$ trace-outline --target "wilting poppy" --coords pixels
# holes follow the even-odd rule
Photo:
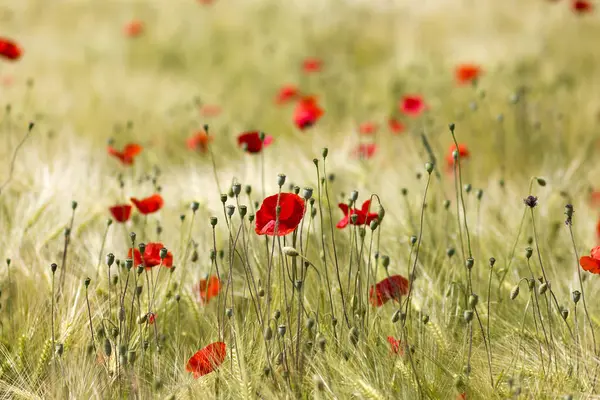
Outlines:
[[[472,64],[462,64],[455,68],[455,77],[458,84],[463,85],[475,82],[477,81],[482,73],[482,69],[478,65]]]
[[[593,6],[591,2],[587,0],[573,0],[571,4],[571,7],[574,12],[578,14],[584,14],[593,11]]]
[[[207,304],[211,298],[217,297],[220,291],[221,287],[221,283],[217,276],[212,275],[207,279],[200,280],[199,284],[195,286],[195,290],[197,290],[199,295],[200,300],[202,304]]]
[[[143,149],[140,145],[132,143],[125,145],[122,151],[118,151],[118,150],[109,145],[107,150],[109,154],[114,156],[120,160],[124,165],[133,165],[135,157],[141,153]]]
[[[13,41],[9,39],[0,37],[0,56],[6,59],[14,61],[18,60],[22,55],[22,50],[18,44]]]
[[[207,117],[212,117],[216,116],[220,114],[222,110],[220,106],[211,104],[205,104],[201,106],[200,105],[199,111],[202,116]]]
[[[468,158],[470,157],[470,153],[466,145],[462,144],[458,144],[458,152],[459,160],[462,159]],[[452,144],[449,149],[446,159],[448,164],[451,168],[454,164],[454,151],[457,149],[455,144]]]
[[[402,355],[404,354],[404,350],[401,346],[401,341],[397,339],[392,336],[387,336],[387,340],[390,345],[392,354],[397,354]]]
[[[306,73],[310,73],[317,72],[321,70],[323,64],[322,60],[321,60],[317,58],[308,58],[304,60],[303,65],[303,69]]]
[[[133,257],[132,254],[132,249],[130,248],[128,252],[128,258],[133,258],[134,265],[135,267],[142,265],[147,269],[149,269],[156,266],[161,265],[160,251],[165,247],[162,243],[146,243],[143,258],[141,252],[137,248],[133,249]],[[171,252],[167,252],[166,256],[162,262],[162,266],[169,268],[171,268],[173,264],[173,256]]]
[[[131,202],[135,205],[139,212],[144,215],[149,214],[156,212],[162,208],[164,201],[160,194],[155,194],[151,196],[143,199],[131,198]]]
[[[365,135],[369,135],[373,134],[377,132],[378,128],[377,124],[376,124],[372,122],[366,122],[359,125],[359,133]]]
[[[407,115],[412,116],[417,116],[421,114],[426,108],[426,106],[421,96],[415,95],[408,95],[404,96],[400,103],[399,107],[400,111]]]
[[[113,217],[116,221],[122,223],[128,221],[130,217],[132,209],[132,206],[128,204],[119,204],[109,208],[109,210]]]
[[[255,230],[258,235],[279,236],[284,236],[292,232],[296,229],[303,217],[305,210],[304,200],[298,195],[291,193],[281,193],[265,198],[260,208],[256,213],[256,221]],[[277,216],[276,210],[278,203],[280,208],[279,218],[276,232],[276,222]]]
[[[378,214],[369,212],[370,205],[371,201],[367,199],[362,205],[361,210],[354,208],[351,210],[347,204],[343,203],[338,204],[338,206],[342,211],[344,213],[344,217],[337,223],[336,227],[340,229],[345,228],[348,224],[361,225],[368,225],[374,220],[378,219]],[[356,214],[357,216],[356,222],[352,222],[351,217],[350,216]]]
[[[388,122],[389,129],[395,134],[399,134],[405,131],[405,127],[403,123],[398,120],[394,118],[390,118]]]
[[[237,139],[238,145],[243,148],[246,152],[251,153],[258,153],[264,148],[270,145],[274,140],[272,136],[266,135],[263,140],[261,140],[259,131],[251,131],[240,134]]]
[[[321,118],[324,113],[323,109],[319,105],[316,98],[308,96],[301,99],[298,103],[294,112],[294,121],[297,127],[302,130],[306,129],[312,126]]]
[[[377,149],[377,145],[374,143],[360,143],[352,152],[352,157],[362,159],[368,159],[372,157],[376,153]]]
[[[386,278],[370,288],[369,299],[371,304],[378,307],[393,299],[399,301],[400,301],[401,296],[408,294],[409,284],[408,280],[400,275],[393,275]]]
[[[580,259],[580,264],[582,268],[586,271],[596,274],[600,274],[600,246],[595,246],[591,251],[590,256],[582,256]]]
[[[196,151],[206,152],[208,148],[208,144],[213,140],[213,137],[208,135],[205,131],[200,131],[195,133],[192,137],[188,138],[186,142],[188,148]]]
[[[126,36],[131,37],[136,37],[140,36],[143,32],[144,30],[144,26],[142,22],[138,20],[133,20],[129,22],[124,26],[124,32]]]
[[[226,344],[222,342],[216,342],[208,345],[194,354],[188,361],[186,367],[186,372],[193,372],[194,378],[198,378],[212,372],[224,362],[226,355]]]
[[[299,91],[297,87],[293,85],[285,85],[280,88],[278,93],[276,97],[276,104],[283,104],[287,103],[292,100],[296,99],[299,94]]]

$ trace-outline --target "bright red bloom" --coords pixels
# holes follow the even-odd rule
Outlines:
[[[274,140],[272,136],[268,135],[265,136],[264,140],[261,141],[260,134],[258,131],[251,131],[240,134],[237,139],[238,145],[243,148],[246,152],[251,153],[258,153],[264,148],[270,145]]]
[[[376,153],[377,149],[377,145],[374,143],[360,143],[352,152],[352,157],[362,159],[368,159],[372,157]]]
[[[403,123],[398,120],[394,118],[390,118],[388,122],[389,127],[393,134],[399,134],[405,131],[405,127]]]
[[[202,304],[207,304],[211,298],[217,297],[219,293],[222,286],[220,281],[217,276],[212,275],[206,280],[200,280],[199,284],[195,286],[195,290],[197,290]]]
[[[578,14],[583,14],[588,13],[593,11],[593,6],[591,2],[587,0],[572,0],[571,7],[574,12]]]
[[[160,251],[165,247],[162,243],[147,243],[144,251],[143,258],[140,251],[136,248],[134,249],[133,256],[134,268],[142,264],[147,269],[157,266],[161,265]],[[173,256],[171,252],[167,252],[167,256],[162,261],[162,266],[167,268],[171,268],[173,264]],[[132,249],[130,248],[128,252],[128,258],[132,259]]]
[[[304,200],[298,195],[291,193],[283,193],[270,196],[264,199],[260,208],[256,213],[256,221],[255,230],[258,235],[279,236],[284,236],[294,231],[297,227],[304,216],[305,208]],[[280,212],[276,233],[276,208],[279,201]]]
[[[292,100],[296,99],[300,93],[297,87],[293,85],[286,85],[281,87],[277,95],[276,100],[276,104],[283,104],[287,103]]]
[[[427,107],[424,102],[421,96],[415,95],[408,95],[403,97],[399,107],[400,111],[407,115],[412,116],[417,116],[421,114]]]
[[[119,204],[109,208],[109,210],[113,217],[117,222],[123,223],[129,220],[131,214],[132,208],[132,206],[128,204]]]
[[[134,162],[134,158],[142,152],[143,148],[139,144],[130,143],[124,147],[123,151],[119,151],[109,145],[107,150],[109,154],[114,156],[118,158],[124,165],[132,165]]]
[[[459,144],[458,146],[458,150],[459,160],[463,159],[468,158],[470,157],[470,153],[467,147],[463,144]],[[454,164],[454,157],[453,152],[457,149],[455,144],[452,144],[449,149],[446,159],[448,164],[451,168]]]
[[[359,125],[359,133],[365,135],[369,135],[373,134],[377,132],[378,128],[377,124],[376,124],[372,122],[366,122]]]
[[[213,140],[213,137],[208,135],[205,131],[199,131],[191,137],[187,139],[186,144],[189,149],[197,151],[206,152],[208,148],[208,144]]]
[[[584,256],[580,258],[580,266],[586,271],[590,272],[594,274],[600,274],[600,246],[592,248],[590,256]]]
[[[148,314],[148,323],[151,325],[153,325],[155,321],[156,317],[156,314],[152,312],[151,312],[149,313]]]
[[[387,336],[387,340],[390,345],[392,354],[397,354],[402,355],[404,354],[404,350],[401,346],[401,341],[397,339],[392,336]]]
[[[151,196],[140,200],[132,197],[130,200],[136,207],[140,213],[145,215],[150,214],[156,212],[162,208],[164,201],[160,194],[155,194]]]
[[[302,130],[306,129],[312,126],[321,118],[324,113],[323,109],[319,105],[316,98],[308,96],[301,99],[298,103],[294,112],[294,120],[297,127]]]
[[[339,203],[338,206],[342,211],[344,213],[344,217],[338,222],[336,226],[338,229],[342,229],[349,224],[358,225],[368,225],[374,220],[378,219],[378,214],[376,213],[369,212],[371,200],[366,200],[362,205],[361,209],[359,210],[355,208],[350,209],[348,205],[344,203]],[[356,222],[352,223],[351,216],[351,215],[356,214],[357,216]]]
[[[455,73],[455,77],[458,84],[463,85],[475,82],[478,80],[483,71],[478,65],[472,64],[463,64],[456,67]]]
[[[13,41],[9,39],[0,37],[0,57],[13,61],[20,59],[22,55],[22,50],[18,44]]]
[[[124,26],[124,34],[129,37],[136,37],[140,36],[143,32],[144,30],[144,26],[142,22],[138,20],[133,20],[129,22]]]
[[[308,73],[319,72],[322,68],[323,64],[322,60],[321,60],[317,58],[308,58],[304,60],[303,64],[303,68],[304,72]]]
[[[210,344],[195,353],[188,361],[186,365],[186,372],[192,372],[196,379],[212,372],[225,361],[226,353],[226,344],[222,342],[217,342]]]
[[[207,117],[212,117],[216,116],[220,114],[222,110],[220,106],[216,105],[209,104],[205,104],[205,105],[200,106],[199,111],[202,116]]]
[[[409,284],[408,280],[400,275],[393,275],[386,278],[370,288],[369,297],[371,304],[378,307],[393,299],[399,301],[400,301],[401,296],[408,294]]]

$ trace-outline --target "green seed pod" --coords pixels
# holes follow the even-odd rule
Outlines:
[[[517,285],[511,290],[510,295],[510,299],[513,300],[518,296],[520,291],[519,286],[520,285]]]
[[[572,292],[572,299],[575,304],[577,304],[579,302],[581,295],[581,293],[577,290],[576,290]]]
[[[469,323],[472,321],[474,314],[473,310],[465,310],[463,315],[465,320],[465,322]]]

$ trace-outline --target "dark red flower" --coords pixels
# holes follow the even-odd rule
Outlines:
[[[297,87],[293,85],[286,85],[281,87],[277,95],[276,99],[276,103],[279,104],[283,104],[287,103],[292,100],[296,99],[299,94],[299,91]]]
[[[596,246],[591,251],[590,256],[584,256],[580,258],[580,265],[583,270],[590,272],[594,274],[600,274],[600,246]]]
[[[402,355],[404,354],[404,350],[401,346],[402,342],[392,336],[387,336],[387,340],[390,345],[392,354],[396,354]]]
[[[144,30],[144,26],[142,22],[138,20],[133,20],[129,22],[124,26],[124,34],[129,37],[136,37],[140,36],[143,32]]]
[[[343,203],[338,204],[339,208],[343,211],[344,217],[338,222],[336,226],[338,229],[342,229],[349,224],[360,225],[368,225],[374,220],[378,219],[378,214],[376,213],[369,212],[371,200],[366,200],[362,205],[361,209],[359,210],[355,208],[350,209],[348,205]],[[357,216],[356,222],[353,223],[350,217],[354,214],[358,215]]]
[[[409,284],[408,280],[400,275],[393,275],[386,278],[370,288],[369,297],[371,304],[378,307],[393,299],[400,302],[401,296],[408,294]]]
[[[123,151],[119,151],[109,145],[108,148],[108,153],[114,156],[120,160],[124,165],[133,165],[135,157],[141,153],[143,149],[139,144],[130,143],[124,147]]]
[[[194,378],[198,378],[212,372],[225,361],[226,353],[226,344],[222,342],[216,342],[208,345],[194,354],[188,361],[186,365],[186,372],[193,372]]]
[[[408,95],[403,97],[399,107],[400,111],[407,115],[412,116],[418,116],[427,108],[421,96],[415,95]]]
[[[145,215],[150,214],[156,212],[161,209],[164,203],[162,196],[159,194],[155,194],[151,196],[140,200],[132,197],[130,200],[136,207],[140,213]]]
[[[462,64],[457,66],[455,72],[455,76],[456,80],[459,85],[463,85],[475,82],[478,80],[483,71],[480,66],[473,64]]]
[[[270,145],[274,140],[272,136],[268,135],[265,136],[264,140],[261,141],[260,134],[258,131],[251,131],[240,134],[237,139],[238,145],[243,148],[246,152],[251,153],[258,153],[264,148]]]
[[[377,145],[374,143],[360,143],[352,152],[352,157],[362,159],[368,159],[372,157],[376,153],[377,149]]]
[[[312,126],[321,118],[324,113],[323,109],[319,105],[316,98],[309,96],[301,99],[298,103],[294,112],[294,121],[297,127],[302,130],[306,129]]]
[[[156,317],[156,314],[152,312],[149,312],[147,316],[148,318],[148,323],[151,325],[153,325],[155,321]]]
[[[319,72],[322,68],[323,64],[322,60],[321,60],[317,58],[308,58],[304,60],[303,65],[303,70],[307,73]]]
[[[398,120],[394,118],[390,118],[388,122],[389,127],[393,134],[399,134],[405,131],[405,127],[403,123]]]
[[[18,44],[13,41],[9,39],[0,37],[0,56],[11,61],[15,61],[21,58],[22,54],[22,50]]]
[[[468,158],[470,157],[470,153],[466,145],[462,144],[458,144],[458,150],[459,160],[463,159]],[[446,159],[449,167],[452,167],[454,164],[454,151],[457,149],[455,144],[452,144],[449,149]]]
[[[201,304],[207,304],[211,298],[217,297],[220,291],[222,285],[218,277],[213,275],[207,279],[200,280],[199,284],[195,286],[195,290],[198,292]]]
[[[199,131],[191,137],[187,139],[186,144],[189,149],[202,152],[206,152],[208,148],[208,144],[213,140],[213,137],[208,135],[205,131]]]
[[[593,11],[593,6],[591,2],[587,0],[572,0],[571,7],[574,12],[578,14],[584,14],[589,13]]]
[[[281,193],[265,198],[260,208],[256,213],[256,221],[255,230],[258,235],[279,236],[284,236],[294,231],[298,226],[304,215],[305,209],[304,200],[298,195],[291,193]],[[280,207],[280,213],[276,232],[276,209],[278,203]]]
[[[359,133],[365,135],[369,135],[373,134],[377,132],[378,128],[377,124],[376,124],[372,122],[366,122],[359,125]]]
[[[205,105],[200,106],[199,111],[200,115],[204,116],[205,117],[212,117],[216,116],[220,114],[222,110],[220,106],[216,105],[209,104],[205,104]]]
[[[130,217],[132,208],[132,206],[128,204],[119,204],[109,208],[109,210],[115,220],[122,223],[128,221]]]
[[[134,266],[144,265],[146,269],[161,265],[160,251],[165,247],[162,243],[146,243],[143,258],[141,252],[136,248],[134,249],[133,256],[131,247],[128,252],[128,258],[133,258]],[[167,268],[171,268],[173,264],[173,256],[171,252],[167,252],[166,256],[162,262],[162,266]]]

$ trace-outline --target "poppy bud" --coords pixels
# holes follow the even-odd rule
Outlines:
[[[291,257],[295,257],[299,256],[299,255],[298,251],[294,248],[289,246],[286,246],[282,248],[283,253],[287,256]]]
[[[238,197],[241,192],[241,184],[239,183],[234,183],[232,186],[232,190],[234,195]]]
[[[482,189],[478,189],[476,193],[477,199],[478,200],[480,201],[482,199],[483,195],[483,191]]]
[[[494,267],[496,260],[494,257],[492,257],[489,259],[489,263],[490,267]]]
[[[537,206],[538,197],[530,195],[528,197],[523,200],[526,206],[533,208]]]
[[[78,204],[76,201],[72,201],[71,206],[72,210],[75,210],[77,208]]]
[[[280,188],[285,184],[286,176],[287,175],[281,174],[278,175],[277,183]]]
[[[64,351],[64,345],[62,343],[58,343],[55,348],[55,352],[58,357],[61,357]]]
[[[226,202],[228,197],[227,194],[220,194],[220,200],[224,205]]]
[[[448,126],[451,133],[454,134],[455,126],[455,124],[454,123],[450,123]]]
[[[545,179],[540,177],[536,177],[536,180],[538,184],[542,187],[545,187],[546,185],[546,181]]]
[[[265,293],[265,291],[262,287],[260,288],[259,288],[258,292],[258,296],[260,297],[264,297]]]
[[[190,206],[191,210],[195,213],[199,208],[199,203],[197,201],[193,201]]]
[[[226,208],[228,217],[232,217],[235,211],[235,206],[232,205],[228,205]]]
[[[315,158],[313,160],[314,165],[317,166],[318,166],[319,160]]]
[[[473,310],[465,310],[463,315],[465,320],[465,322],[469,323],[472,321],[474,314]]]
[[[125,265],[128,271],[131,270],[131,269],[133,265],[133,260],[131,259],[127,259],[125,263]]]
[[[248,217],[249,222],[252,223],[254,220],[255,219],[255,215],[254,214],[250,214]]]
[[[576,290],[572,292],[572,299],[575,304],[577,304],[579,302],[581,295],[581,293],[577,290]]]
[[[298,195],[300,191],[300,187],[295,185],[294,185],[292,189],[292,192],[297,195]]]
[[[392,323],[396,323],[400,318],[400,314],[401,310],[399,309],[393,313],[393,314],[391,319]]]
[[[137,274],[140,275],[143,273],[144,269],[144,266],[145,265],[141,264],[137,266],[136,269]]]
[[[131,232],[130,235],[129,235],[132,242],[133,243],[135,242],[136,238],[136,234],[135,232]]]
[[[370,224],[370,228],[373,232],[377,228],[379,224],[377,220],[372,220]]]
[[[266,138],[266,133],[262,131],[260,131],[259,134],[259,138],[261,142],[265,142],[264,141]]]
[[[229,319],[230,318],[233,316],[233,309],[231,308],[227,308],[226,311],[226,315]]]
[[[245,185],[244,187],[244,191],[246,195],[250,195],[252,191],[252,189],[251,185]]]
[[[529,259],[531,258],[533,251],[534,250],[530,247],[527,247],[525,250],[526,254],[526,258]]]
[[[348,337],[351,344],[355,346],[357,345],[359,338],[359,332],[357,328],[356,327],[352,327],[349,332]]]
[[[304,188],[303,191],[302,197],[306,200],[308,200],[312,197],[313,193],[313,190],[314,189],[306,187],[308,188]]]
[[[91,280],[88,276],[84,281],[84,285],[86,289],[89,287]]]
[[[386,269],[388,268],[390,263],[390,259],[389,256],[385,255],[383,256],[381,256],[381,260],[382,266]]]
[[[464,189],[467,194],[471,192],[472,188],[472,185],[470,184],[465,184],[464,187]]]
[[[185,215],[184,214],[180,214],[180,215],[179,217],[181,222],[183,223],[185,219]]]
[[[478,302],[478,297],[476,294],[472,294],[469,296],[468,303],[470,308],[474,308],[477,306]]]
[[[544,282],[539,286],[538,291],[539,295],[544,295],[548,288],[548,283]]]
[[[409,241],[411,245],[415,245],[417,242],[417,236],[413,235],[412,235],[409,240]]]
[[[322,157],[325,158],[327,157],[328,153],[328,147],[327,149],[326,147],[322,149]]]
[[[531,245],[533,242],[533,237],[529,236],[527,241],[528,245]]]
[[[272,339],[272,330],[270,326],[267,326],[267,327],[264,332],[264,339],[268,341]]]
[[[520,290],[518,285],[517,285],[511,290],[510,295],[510,299],[513,300],[519,295]]]
[[[474,264],[474,259],[472,258],[467,258],[466,263],[465,261],[466,268],[470,270],[470,268],[471,270]]]
[[[381,204],[379,206],[378,204],[377,212],[379,224],[381,222],[385,215],[385,210]]]
[[[422,319],[423,324],[425,324],[426,325],[429,321],[429,317],[426,313],[425,315],[423,315],[421,319]]]
[[[407,188],[403,188],[401,189],[401,193],[403,196],[407,196],[408,192],[408,189]]]
[[[51,272],[54,274],[55,273],[57,269],[57,265],[56,263],[52,263],[50,267],[51,267]]]
[[[278,328],[278,334],[280,337],[284,337],[286,332],[286,326],[284,325],[279,325]]]
[[[239,213],[241,218],[244,218],[247,213],[247,206],[243,205],[241,205],[238,207]]]
[[[275,310],[273,314],[273,318],[276,320],[278,320],[279,319],[281,314],[280,310]]]
[[[213,217],[215,216],[211,217],[210,218],[210,223],[212,227],[216,226],[218,221],[217,217]]]
[[[351,192],[349,198],[352,202],[356,202],[358,198],[358,191],[354,190],[352,191]]]
[[[109,357],[111,356],[112,352],[112,347],[110,341],[107,339],[105,339],[104,342],[104,351],[106,356]]]
[[[560,313],[561,313],[561,316],[565,322],[568,317],[569,313],[568,309],[562,309]]]
[[[139,250],[142,255],[145,253],[146,245],[145,243],[142,243],[138,244],[138,246]]]
[[[431,174],[433,170],[434,167],[432,163],[428,162],[425,164],[425,168],[428,174]]]

